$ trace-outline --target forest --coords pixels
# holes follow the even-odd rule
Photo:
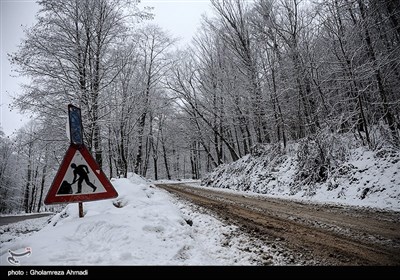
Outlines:
[[[39,0],[40,8],[35,25],[25,30],[25,36],[16,52],[8,56],[17,73],[30,79],[13,98],[13,107],[32,117],[31,121],[9,138],[0,130],[0,213],[45,211],[43,200],[69,144],[66,132],[68,103],[82,109],[85,143],[108,177],[126,177],[129,171],[151,179],[200,179],[220,165],[236,161],[263,145],[276,145],[283,153],[290,142],[306,139],[322,139],[326,133],[350,133],[367,148],[373,150],[384,144],[399,150],[400,144],[400,4],[397,0],[376,0],[210,0],[213,13],[202,17],[201,26],[189,45],[182,47],[171,32],[151,23],[153,16],[151,8],[139,9],[137,0]]]

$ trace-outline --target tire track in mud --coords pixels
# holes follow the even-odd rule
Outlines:
[[[192,187],[182,184],[157,184],[156,186],[198,205],[210,210],[227,222],[236,224],[243,230],[264,241],[271,245],[275,244],[288,250],[293,258],[291,262],[312,265],[400,265],[400,212],[381,211],[355,207],[312,204],[280,199],[268,198],[252,195],[235,194],[218,190]]]

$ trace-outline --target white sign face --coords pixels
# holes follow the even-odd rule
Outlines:
[[[70,163],[66,173],[58,190],[56,196],[71,195],[94,194],[106,192],[106,190],[103,186],[94,172],[98,172],[99,175],[101,170],[92,170],[82,155],[78,149],[74,155]]]

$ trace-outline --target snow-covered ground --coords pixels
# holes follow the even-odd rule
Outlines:
[[[368,207],[386,210],[400,211],[400,152],[388,149],[382,149],[375,152],[362,147],[346,149],[346,159],[338,163],[329,171],[327,181],[307,184],[295,177],[302,169],[299,165],[297,157],[298,147],[294,145],[285,153],[280,153],[270,149],[267,153],[255,156],[249,154],[235,162],[220,166],[202,180],[202,186],[217,188],[286,199],[299,200],[304,202],[337,204]]]
[[[233,226],[224,224],[206,213],[201,213],[191,206],[170,196],[166,191],[155,188],[149,182],[132,173],[128,179],[113,179],[112,182],[119,194],[118,198],[84,203],[84,218],[78,218],[78,204],[68,204],[64,210],[54,216],[24,221],[0,227],[1,238],[0,263],[4,266],[12,265],[8,259],[11,255],[9,250],[14,253],[23,253],[30,250],[30,254],[16,258],[22,265],[214,265],[234,265],[283,264],[282,260],[261,243],[257,248],[249,244],[250,238]]]

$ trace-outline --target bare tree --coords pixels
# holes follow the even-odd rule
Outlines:
[[[66,104],[73,103],[82,108],[86,125],[85,135],[89,149],[94,149],[96,161],[102,166],[102,152],[100,126],[104,104],[107,98],[104,94],[105,90],[120,72],[116,68],[122,65],[114,58],[112,50],[123,44],[127,29],[127,21],[135,10],[136,1],[129,1],[57,0],[55,1],[43,0],[39,2],[41,9],[38,15],[38,23],[26,31],[26,37],[22,43],[18,52],[11,56],[11,61],[19,67],[17,71],[31,79],[30,85],[25,87],[25,92],[17,98],[16,105],[23,110],[30,110],[37,114],[51,115],[57,118],[61,112],[66,112]]]
[[[254,115],[253,119],[254,123],[254,127],[256,134],[256,141],[259,143],[269,142],[269,131],[268,133],[265,117],[265,100],[262,95],[259,83],[256,57],[254,53],[254,47],[252,44],[249,22],[249,11],[248,6],[245,1],[239,0],[227,1],[229,0],[217,1],[211,0],[212,5],[219,15],[219,24],[222,27],[219,34],[227,47],[231,49],[233,53],[237,56],[239,63],[238,67],[242,70],[247,77],[246,81],[247,89],[249,95],[251,107],[251,111]]]
[[[22,181],[21,175],[19,173],[15,173],[15,170],[18,170],[18,157],[15,151],[16,151],[15,143],[9,139],[4,134],[2,130],[0,130],[0,213],[10,213],[22,209],[20,203],[20,199],[23,194],[22,190],[20,188]]]
[[[141,105],[141,114],[138,123],[137,152],[135,160],[134,173],[145,175],[146,170],[143,159],[144,149],[143,150],[144,140],[144,134],[146,123],[146,119],[149,113],[151,104],[151,95],[159,84],[161,79],[169,67],[168,53],[171,46],[175,43],[175,39],[171,38],[168,34],[155,25],[149,25],[138,31],[139,49],[139,57],[141,65],[142,80],[141,82],[142,86],[140,99]]]

